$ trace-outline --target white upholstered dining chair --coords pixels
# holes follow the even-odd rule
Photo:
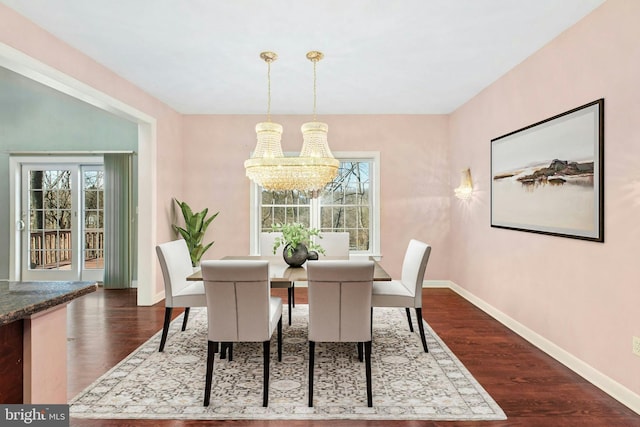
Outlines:
[[[187,281],[187,277],[194,273],[190,255],[185,239],[180,239],[155,246],[163,276],[165,292],[165,315],[159,351],[163,351],[166,343],[173,307],[184,307],[184,315],[182,327],[183,332],[186,328],[190,307],[206,307],[206,300],[202,281]]]
[[[270,296],[269,263],[265,260],[216,260],[214,261],[203,261],[201,265],[207,304],[208,330],[207,337],[208,343],[204,406],[208,406],[210,401],[215,353],[219,350],[219,343],[226,344],[236,342],[263,342],[263,407],[268,406],[270,350],[270,341],[274,331],[277,327],[278,361],[282,360],[282,302],[280,298]],[[229,361],[233,358],[230,352]]]
[[[349,232],[328,232],[320,234],[320,238],[315,241],[318,244],[324,249],[326,257],[338,257],[348,259],[349,255]]]
[[[401,279],[384,282],[376,282],[373,286],[372,307],[404,307],[407,315],[410,331],[414,331],[411,319],[410,307],[416,309],[415,310],[424,352],[428,352],[424,330],[422,315],[422,285],[426,268],[431,251],[431,247],[427,244],[417,240],[413,239],[409,242],[404,258],[402,268]]]
[[[260,243],[259,252],[261,256],[275,256],[278,254],[274,254],[273,251],[274,242],[277,237],[282,237],[282,233],[278,232],[260,232]]]
[[[374,261],[321,260],[308,263],[308,292],[309,314],[308,324],[309,354],[309,377],[308,406],[313,407],[314,356],[316,342],[353,342],[364,345],[367,397],[367,406],[372,407],[371,364],[371,301],[374,271]]]

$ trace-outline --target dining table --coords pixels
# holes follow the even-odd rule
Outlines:
[[[281,256],[251,255],[247,256],[226,256],[221,259],[226,260],[267,260],[269,264],[270,283],[272,288],[286,288],[288,293],[288,323],[291,325],[293,294],[293,287],[295,282],[307,282],[307,276],[306,263],[300,267],[292,267],[287,264]],[[375,259],[369,256],[369,260],[374,261],[374,281],[392,281],[391,277]],[[201,270],[198,270],[186,278],[190,281],[199,281],[203,280]],[[343,260],[348,258],[340,257],[324,257],[323,255],[322,260]],[[312,260],[308,260],[307,262],[315,262]]]

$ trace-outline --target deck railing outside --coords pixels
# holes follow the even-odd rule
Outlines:
[[[36,232],[30,233],[30,257],[31,269],[51,269],[62,268],[71,265],[72,255],[73,249],[71,231],[67,231],[51,230],[52,231]],[[104,229],[92,229],[85,232],[84,264],[86,268],[102,268],[104,255]]]

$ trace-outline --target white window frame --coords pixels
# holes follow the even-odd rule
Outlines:
[[[371,167],[370,173],[371,221],[370,247],[368,251],[351,251],[351,255],[356,256],[372,256],[380,259],[380,152],[376,151],[359,151],[357,152],[334,152],[334,157],[342,162],[345,161],[371,161]],[[260,187],[253,182],[250,182],[250,253],[253,255],[259,255],[259,238],[261,230],[260,223]],[[310,217],[312,224],[318,221],[317,216],[319,212],[319,199],[312,199]],[[284,155],[291,156],[297,155],[294,153],[287,153]]]

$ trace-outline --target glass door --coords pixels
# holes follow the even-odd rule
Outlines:
[[[103,167],[99,165],[82,166],[78,164],[22,164],[21,208],[24,227],[22,231],[21,270],[22,280],[46,281],[69,280],[89,280],[102,281],[104,274],[104,176]]]
[[[58,165],[54,167],[42,165],[25,165],[22,172],[23,203],[22,210],[26,228],[23,232],[22,280],[79,280],[77,260],[77,249],[75,231],[77,227],[77,190],[76,166]]]

